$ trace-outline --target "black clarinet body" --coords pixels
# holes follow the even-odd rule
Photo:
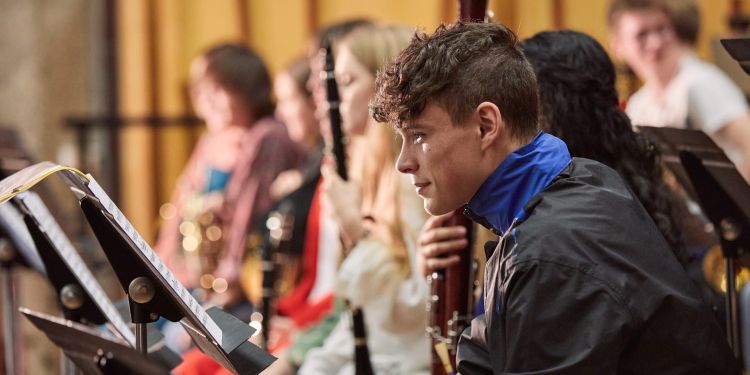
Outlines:
[[[331,43],[326,43],[324,50],[324,76],[327,95],[327,99],[329,107],[328,112],[332,138],[332,151],[335,158],[337,172],[343,180],[348,180],[348,175],[346,167],[346,162],[345,147],[346,139],[341,126],[341,116],[339,110],[339,94],[334,72],[334,57],[332,51]],[[354,349],[355,375],[373,375],[374,373],[370,359],[363,313],[361,309],[356,307],[350,307],[352,322],[352,331],[355,345]]]
[[[367,340],[367,335],[365,326],[363,312],[359,307],[350,309],[352,317],[352,327],[354,339],[355,361],[355,375],[373,375],[374,373],[372,365],[370,361]]]
[[[346,139],[341,126],[342,121],[339,109],[340,100],[334,72],[334,58],[331,46],[329,42],[324,49],[325,62],[324,63],[325,83],[328,106],[328,113],[331,130],[332,140],[332,151],[335,158],[337,172],[343,180],[348,180],[348,173],[346,167],[345,145]]]
[[[263,349],[268,349],[268,341],[271,317],[275,314],[273,306],[276,296],[276,285],[278,265],[278,254],[287,251],[286,246],[290,241],[293,231],[294,219],[292,203],[287,201],[281,204],[278,209],[270,213],[266,222],[266,226],[268,230],[268,239],[261,248],[262,289],[261,294],[261,331],[265,338],[263,341]]]

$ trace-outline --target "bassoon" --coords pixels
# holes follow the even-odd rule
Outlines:
[[[346,167],[345,148],[345,140],[341,125],[341,116],[339,110],[339,95],[334,73],[334,58],[331,43],[327,42],[324,47],[324,75],[328,106],[328,112],[332,138],[332,151],[335,159],[337,172],[343,180],[347,180],[348,176]],[[350,307],[352,322],[352,329],[354,340],[354,349],[355,375],[373,375],[374,373],[370,359],[364,320],[364,313],[359,307]]]
[[[427,330],[432,342],[432,360],[431,375],[451,375],[455,373],[456,364],[455,359],[458,341],[461,334],[471,321],[474,302],[474,293],[475,279],[473,249],[474,225],[468,218],[464,217],[461,210],[453,211],[452,217],[446,221],[445,226],[464,226],[469,239],[467,247],[457,252],[459,262],[444,269],[434,271],[428,279],[431,289],[431,297],[428,304],[429,324]]]
[[[427,330],[432,342],[432,360],[431,375],[451,375],[455,373],[456,365],[456,353],[458,340],[464,328],[470,324],[474,302],[474,292],[475,280],[473,246],[475,233],[473,223],[462,214],[461,210],[456,210],[450,219],[446,221],[445,226],[464,226],[469,240],[466,247],[457,252],[459,262],[447,268],[433,272],[429,279],[431,290],[431,297],[428,304],[429,318],[429,324]],[[459,8],[459,19],[465,21],[483,22],[486,18],[487,0],[474,1],[468,0],[460,0],[458,4]]]

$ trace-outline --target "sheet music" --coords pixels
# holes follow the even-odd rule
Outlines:
[[[35,218],[43,232],[45,233],[57,252],[92,299],[115,329],[131,346],[135,348],[135,339],[134,335],[98,282],[91,273],[69,240],[38,195],[32,192],[25,192],[17,195],[16,199],[20,200],[31,215]]]
[[[17,250],[28,264],[38,272],[45,275],[46,272],[42,261],[38,254],[32,238],[23,220],[21,213],[12,204],[0,204],[0,226],[6,229],[7,234],[10,238]]]
[[[187,318],[194,321],[194,325],[201,325],[196,328],[205,329],[212,339],[227,352],[235,349],[224,347],[222,330],[170,271],[99,185],[90,175],[86,175],[75,169],[58,165],[50,162],[41,162],[26,168],[0,181],[0,204],[31,187],[48,176],[57,172],[60,177],[70,186],[72,191],[80,198],[84,195],[91,195],[99,200],[104,208],[114,219],[117,224],[135,246],[161,277],[173,290],[181,302],[192,313]]]
[[[145,257],[174,291],[202,325],[206,328],[213,339],[221,346],[223,334],[219,326],[213,321],[202,307],[176,278],[132,225],[125,216],[108,196],[98,184],[92,176],[86,175],[89,181],[87,185],[92,194],[97,198],[108,213],[112,215],[114,219],[123,231],[136,246]],[[232,347],[227,351],[232,351]]]
[[[0,204],[8,200],[17,194],[28,189],[54,172],[66,170],[70,173],[80,172],[72,168],[61,166],[51,162],[45,161],[33,165],[23,169],[11,175],[0,181]]]

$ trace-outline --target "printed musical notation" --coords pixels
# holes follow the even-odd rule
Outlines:
[[[87,174],[88,181],[87,186],[92,193],[101,203],[105,210],[109,213],[127,236],[154,268],[158,272],[184,304],[194,315],[197,320],[208,332],[213,340],[222,345],[222,332],[220,328],[208,315],[203,308],[180,282],[176,278],[132,225],[129,221],[93,178]]]

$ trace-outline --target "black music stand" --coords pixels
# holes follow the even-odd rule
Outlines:
[[[726,297],[726,318],[728,340],[737,359],[740,353],[735,263],[739,257],[745,255],[750,247],[750,187],[723,152],[706,134],[700,131],[669,128],[639,127],[641,132],[660,146],[665,164],[674,172],[678,180],[701,205],[708,218],[713,224],[720,239],[723,255],[725,259],[727,292]]]
[[[740,38],[736,39],[720,39],[721,44],[733,59],[737,61],[740,66],[745,72],[746,74],[750,74],[750,39],[744,38]]]
[[[254,329],[216,307],[206,311],[174,276],[91,175],[84,175],[78,171],[49,162],[42,162],[23,169],[0,181],[0,196],[4,200],[9,199],[52,174],[57,174],[70,188],[77,198],[88,222],[129,298],[131,318],[136,327],[135,342],[136,350],[146,357],[148,344],[147,335],[147,323],[153,322],[161,316],[172,321],[180,321],[188,330],[200,348],[221,365],[232,372],[246,374],[258,373],[270,365],[276,358],[247,341]]]
[[[23,217],[16,207],[6,203],[6,205],[0,205],[0,286],[2,290],[2,320],[4,369],[6,374],[15,374],[19,371],[15,363],[19,357],[18,349],[19,339],[16,309],[18,305],[14,292],[17,288],[17,281],[14,274],[17,267],[27,267],[35,270],[44,276],[46,272],[29,233],[24,224]]]
[[[180,321],[201,350],[230,371],[245,374],[259,373],[271,364],[276,358],[246,340],[256,331],[245,323],[215,307],[205,311],[169,270],[91,176],[87,175],[88,181],[75,174],[69,173],[63,175],[79,198],[81,207],[87,220],[104,251],[129,299],[132,320],[136,327],[136,348],[141,354],[145,351],[147,336],[146,325],[162,317],[175,322]]]
[[[125,341],[107,335],[81,324],[32,311],[21,307],[20,312],[25,316],[39,329],[73,361],[81,372],[88,375],[127,375],[132,374],[155,375],[169,374],[169,369],[158,363],[146,358],[136,351]]]
[[[135,338],[123,315],[114,305],[101,287],[62,230],[39,197],[34,192],[25,192],[13,198],[13,202],[23,212],[26,225],[47,271],[47,277],[58,295],[65,318],[81,324],[109,324],[110,329],[124,339],[131,347],[135,347]],[[181,361],[177,355],[163,345],[158,345],[159,339],[164,337],[160,335],[152,337],[156,342],[149,342],[148,347],[153,349],[148,354],[150,358],[171,368],[176,367]]]

